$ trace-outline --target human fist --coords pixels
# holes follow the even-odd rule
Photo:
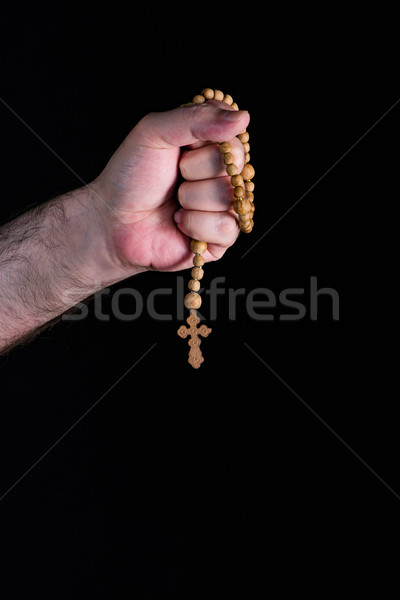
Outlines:
[[[207,250],[203,256],[206,262],[221,258],[228,247],[234,243],[239,233],[238,219],[233,209],[233,192],[217,142],[229,141],[240,173],[244,163],[243,145],[235,136],[242,132],[249,124],[249,113],[235,110],[221,101],[211,100],[204,103],[146,115],[133,129],[113,155],[101,174],[91,185],[97,214],[106,239],[108,251],[119,269],[125,270],[127,275],[144,270],[176,271],[193,266],[189,243],[190,238],[207,241]]]

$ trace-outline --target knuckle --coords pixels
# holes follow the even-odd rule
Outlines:
[[[182,217],[181,222],[185,230],[187,235],[189,235],[194,236],[194,232],[196,227],[196,216],[193,211],[189,210],[183,210],[182,213]]]
[[[231,206],[234,200],[233,189],[231,182],[231,178],[225,175],[216,179],[218,187],[218,191],[220,195],[224,198],[227,207]]]
[[[154,113],[153,112],[149,113],[148,113],[139,120],[135,126],[135,132],[141,135],[145,135],[147,133],[153,128],[154,118]]]

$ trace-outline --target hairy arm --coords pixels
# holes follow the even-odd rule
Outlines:
[[[106,245],[102,222],[96,205],[102,201],[90,187],[83,187],[30,209],[17,218],[0,227],[0,353],[8,350],[18,343],[31,339],[46,326],[57,321],[63,313],[95,292],[126,276],[126,272],[119,271]],[[132,274],[140,271],[132,267]]]

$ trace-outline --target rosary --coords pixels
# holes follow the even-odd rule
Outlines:
[[[237,136],[243,146],[245,157],[244,165],[241,174],[235,164],[231,146],[229,142],[219,142],[219,147],[227,173],[231,178],[233,189],[234,202],[233,207],[239,218],[240,230],[245,233],[250,233],[253,227],[254,203],[254,184],[252,180],[255,174],[253,166],[249,163],[250,157],[249,133],[245,130]],[[190,280],[188,284],[189,293],[184,298],[184,306],[190,310],[190,315],[186,320],[189,327],[182,325],[177,332],[180,337],[185,338],[190,335],[189,344],[190,348],[188,362],[195,369],[199,368],[204,360],[200,347],[201,341],[199,336],[207,337],[213,331],[205,325],[197,326],[200,320],[195,310],[201,307],[202,299],[198,292],[200,288],[200,281],[204,275],[203,266],[205,261],[202,255],[207,250],[207,243],[202,241],[192,239],[190,243],[190,250],[194,254]],[[239,109],[238,105],[234,102],[232,97],[220,91],[207,88],[198,95],[194,96],[193,101],[181,106],[187,106],[193,104],[201,104],[208,100],[213,99],[225,102],[235,110]]]

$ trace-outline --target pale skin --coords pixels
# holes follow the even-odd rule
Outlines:
[[[233,209],[232,187],[224,166],[217,142],[230,141],[239,172],[244,165],[244,154],[241,142],[235,137],[249,125],[249,114],[245,111],[237,111],[219,101],[211,100],[204,104],[146,115],[133,129],[115,152],[99,176],[91,183],[30,210],[0,228],[0,352],[4,352],[37,334],[41,329],[75,305],[103,288],[147,270],[177,271],[191,267],[193,256],[189,247],[190,238],[206,241],[208,245],[204,258],[206,262],[220,259],[237,238],[239,233],[238,219]]]

